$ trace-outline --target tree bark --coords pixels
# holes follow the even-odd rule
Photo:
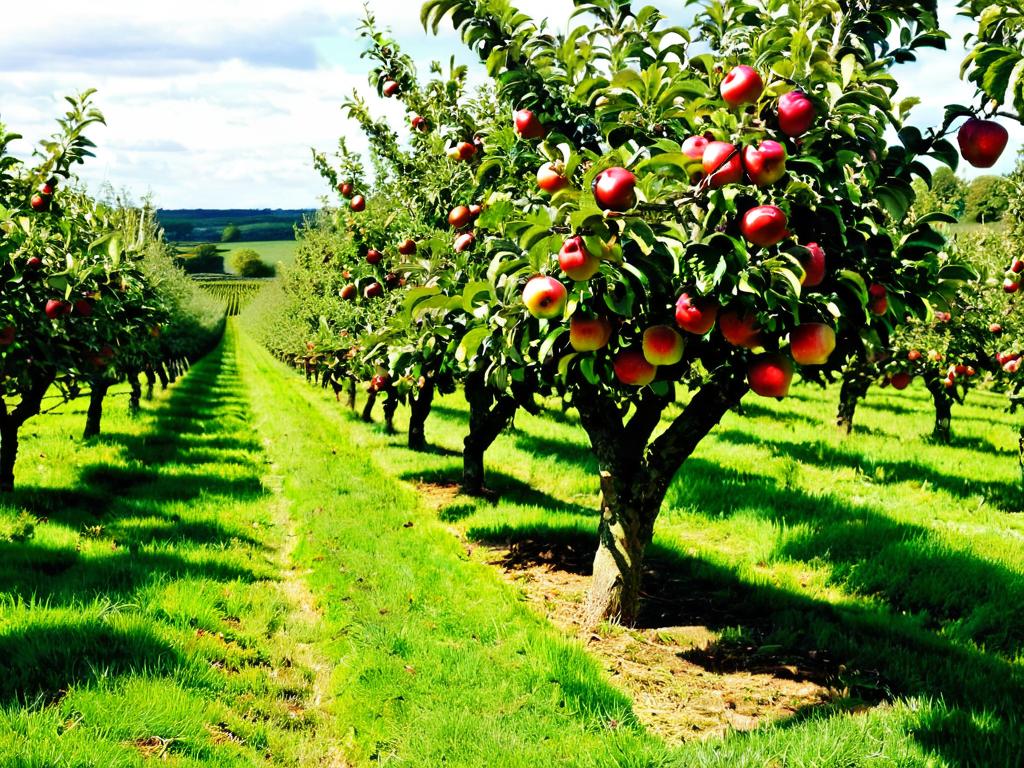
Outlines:
[[[109,380],[98,377],[91,382],[90,398],[83,437],[87,439],[99,435],[101,431],[101,425],[103,410],[103,402],[110,386]]]
[[[926,385],[932,395],[935,409],[935,418],[932,436],[934,440],[948,444],[951,440],[951,417],[953,398],[935,371],[929,370],[924,377]]]
[[[462,492],[472,495],[483,494],[485,477],[484,456],[486,451],[511,421],[518,407],[516,400],[506,393],[496,393],[487,386],[483,372],[473,372],[466,379],[464,391],[469,407],[469,431],[464,440]]]
[[[435,386],[433,377],[426,377],[422,388],[410,394],[410,419],[408,435],[408,447],[413,450],[421,451],[426,449],[427,445],[425,434],[425,422],[430,413],[435,392]]]
[[[155,370],[160,382],[162,391],[166,390],[169,384],[169,381],[165,365],[162,362],[157,364]]]
[[[372,423],[372,410],[375,404],[377,396],[377,391],[370,389],[368,393],[367,399],[363,409],[361,417],[362,421],[368,423]]]
[[[152,401],[156,377],[152,365],[148,365],[145,370],[146,385],[145,396],[146,401]]]
[[[387,434],[395,434],[396,430],[394,426],[394,417],[398,404],[398,397],[396,392],[390,385],[386,391],[383,409],[385,427]]]
[[[628,420],[612,398],[600,395],[578,400],[576,406],[598,460],[602,495],[598,542],[592,582],[584,608],[584,625],[594,627],[603,619],[633,625],[639,614],[644,554],[653,537],[655,523],[667,490],[680,467],[729,409],[737,404],[747,389],[745,381],[726,374],[703,385],[680,414],[657,439],[650,439],[672,397],[660,397],[649,390],[637,400]]]
[[[0,396],[0,493],[12,492],[14,487],[14,469],[18,450],[19,434],[20,428],[28,418],[38,414],[41,408],[43,398],[53,381],[52,374],[33,379],[26,390],[22,394],[21,400],[15,408],[9,411],[6,402]]]
[[[354,410],[356,409],[356,391],[357,387],[355,378],[349,378],[348,383],[348,397],[347,404],[349,409]]]
[[[854,366],[846,369],[843,373],[837,416],[836,420],[837,426],[847,434],[851,434],[853,429],[855,412],[859,401],[865,397],[870,386],[870,376],[859,367]]]
[[[141,402],[142,390],[140,380],[140,373],[137,371],[133,371],[128,374],[128,379],[130,386],[129,413],[134,416],[141,410]]]

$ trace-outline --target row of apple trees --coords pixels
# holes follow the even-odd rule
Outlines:
[[[0,407],[0,491],[12,491],[20,427],[43,409],[44,397],[72,398],[86,389],[91,393],[85,436],[99,433],[103,399],[113,382],[132,381],[131,407],[137,408],[142,395],[140,375],[167,382],[216,342],[222,328],[222,313],[204,298],[173,265],[162,243],[151,210],[133,208],[115,199],[100,203],[75,186],[71,170],[90,156],[93,145],[84,132],[104,119],[92,104],[90,91],[68,99],[69,109],[58,122],[60,131],[40,145],[31,162],[24,162],[9,153],[10,144],[20,137],[0,125]]]
[[[946,247],[941,214],[913,215],[914,179],[930,180],[928,160],[956,167],[959,152],[948,137],[957,131],[963,154],[974,164],[992,164],[1007,144],[990,104],[998,87],[981,74],[978,105],[949,107],[942,125],[923,131],[908,124],[915,99],[898,97],[899,67],[923,48],[945,45],[935,2],[889,4],[690,2],[695,21],[687,28],[667,26],[659,10],[612,0],[577,1],[573,27],[558,36],[502,1],[430,0],[423,7],[423,24],[436,31],[448,17],[485,66],[494,84],[469,97],[460,73],[419,86],[410,60],[368,20],[363,30],[379,93],[402,100],[409,119],[401,137],[354,98],[345,106],[369,137],[377,173],[373,190],[343,161],[334,181],[348,204],[323,214],[316,225],[334,235],[307,256],[306,299],[324,309],[295,334],[315,335],[290,354],[333,380],[365,364],[374,368],[373,388],[404,385],[405,397],[461,379],[472,409],[466,454],[536,396],[556,395],[577,411],[599,463],[602,509],[587,619],[636,619],[643,561],[668,486],[699,443],[747,392],[784,398],[797,369],[804,380],[824,382],[838,376],[848,361],[887,347],[900,327],[932,318],[973,274]],[[370,296],[366,280],[379,284],[381,272],[397,276],[395,291]],[[992,70],[980,37],[969,76]],[[354,305],[347,325],[329,291]]]

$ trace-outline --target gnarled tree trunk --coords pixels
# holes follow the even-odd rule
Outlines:
[[[424,450],[427,446],[425,435],[425,422],[430,413],[435,393],[435,385],[433,376],[426,376],[423,382],[423,386],[417,391],[410,393],[409,401],[410,409],[410,419],[408,433],[408,448],[415,450]]]
[[[348,395],[347,404],[348,408],[352,410],[356,410],[356,396],[357,384],[355,378],[351,378],[348,380],[347,391]]]
[[[151,364],[146,366],[145,373],[146,382],[145,399],[150,402],[153,398],[154,387],[156,382],[156,375]]]
[[[515,399],[507,393],[496,393],[487,386],[485,375],[481,372],[472,372],[466,379],[464,391],[469,407],[469,431],[464,440],[462,492],[472,495],[479,495],[483,492],[485,475],[484,454],[498,436],[510,423],[518,407]]]
[[[375,404],[377,396],[377,391],[374,389],[369,389],[367,399],[362,412],[361,418],[363,422],[372,423],[372,410]]]
[[[865,397],[870,386],[870,376],[860,366],[852,366],[844,370],[843,375],[836,421],[838,427],[847,434],[852,433],[855,413],[859,401]]]
[[[21,400],[13,410],[9,410],[5,400],[0,396],[0,493],[14,491],[14,469],[18,450],[19,430],[27,419],[39,413],[44,395],[53,381],[53,375],[38,376],[31,381],[27,389],[21,393]]]
[[[166,390],[169,384],[169,380],[166,368],[163,363],[157,363],[155,370],[160,382],[162,391]]]
[[[128,379],[130,386],[129,409],[129,413],[134,416],[141,410],[141,402],[142,390],[140,380],[140,373],[137,371],[131,371],[128,375]]]
[[[397,393],[390,385],[386,391],[385,400],[383,406],[383,412],[386,430],[387,434],[395,434],[396,430],[394,426],[394,416],[399,403]]]
[[[934,440],[948,444],[951,440],[951,421],[953,398],[951,392],[947,389],[937,373],[933,370],[929,369],[924,378],[927,387],[932,396],[935,410],[935,418],[932,436]]]
[[[110,382],[107,378],[95,377],[91,383],[89,404],[83,438],[90,438],[100,435],[103,410],[103,402],[110,386]]]

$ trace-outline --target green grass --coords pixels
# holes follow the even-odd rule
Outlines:
[[[534,611],[448,528],[481,542],[536,544],[551,552],[593,548],[598,484],[583,434],[572,415],[517,416],[515,429],[501,437],[487,457],[494,500],[458,498],[436,511],[404,481],[450,482],[458,477],[466,408],[458,395],[440,399],[427,426],[435,450],[415,455],[375,425],[365,425],[236,332],[232,322],[225,344],[134,422],[125,415],[123,390],[109,406],[105,436],[84,446],[68,439],[81,429],[82,403],[29,423],[18,467],[19,491],[0,502],[0,766],[138,766],[164,753],[172,765],[401,766],[1014,766],[1024,751],[1022,649],[1024,642],[1024,537],[1015,436],[996,396],[977,393],[955,413],[953,446],[931,445],[929,402],[922,388],[900,393],[872,391],[850,439],[830,427],[836,393],[803,388],[785,403],[748,399],[746,416],[730,415],[687,464],[670,491],[652,550],[644,626],[707,626],[721,639],[693,659],[715,677],[722,659],[740,670],[772,660],[819,668],[838,693],[834,706],[799,712],[787,721],[707,742],[667,745],[641,728],[626,695],[609,685],[599,662]]]
[[[226,243],[218,244],[225,257],[225,270],[231,274],[231,253],[237,250],[248,249],[256,251],[264,262],[277,266],[278,262],[289,266],[294,262],[295,252],[298,242],[294,240],[280,240],[276,241],[261,241]]]

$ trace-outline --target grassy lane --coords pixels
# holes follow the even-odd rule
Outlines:
[[[0,500],[0,766],[91,766],[107,768],[145,765],[157,757],[174,766],[322,765],[330,749],[329,722],[320,717],[318,702],[321,666],[309,649],[318,638],[299,582],[285,565],[288,537],[285,510],[265,486],[266,459],[251,429],[247,402],[241,390],[229,339],[140,417],[129,419],[123,387],[109,399],[103,437],[84,445],[76,440],[84,419],[84,402],[29,422],[18,467],[19,491]]]
[[[663,763],[665,748],[636,725],[628,699],[605,683],[596,662],[531,611],[484,566],[471,561],[462,547],[408,487],[381,472],[373,454],[377,441],[338,409],[335,403],[275,362],[252,341],[242,337],[239,367],[253,402],[257,432],[264,437],[302,535],[295,556],[307,575],[330,637],[324,651],[335,661],[331,709],[337,722],[351,731],[345,754],[356,765],[385,763],[415,766],[655,766]]]

